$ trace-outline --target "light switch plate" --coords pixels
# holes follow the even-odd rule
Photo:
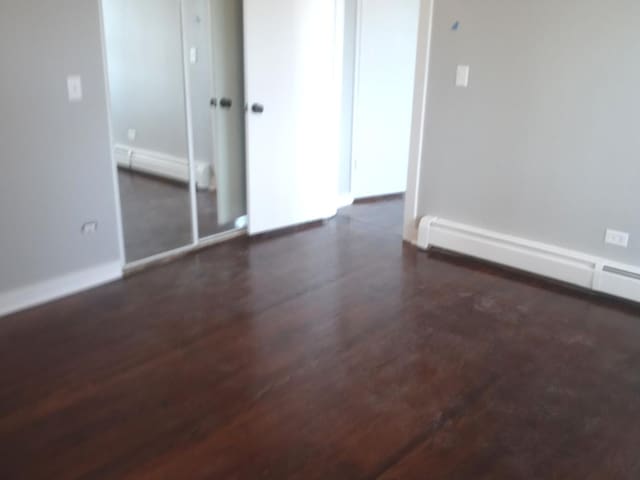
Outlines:
[[[458,65],[456,73],[456,86],[459,87],[464,87],[464,88],[468,87],[470,74],[470,65]]]
[[[625,248],[627,248],[629,243],[630,237],[628,233],[614,230],[608,228],[606,231],[605,243]]]
[[[80,76],[76,75],[71,75],[67,77],[68,100],[71,102],[78,102],[82,101],[83,97],[82,80]]]
[[[198,51],[197,47],[191,47],[190,50],[190,56],[189,54],[191,64],[197,64],[198,60]]]

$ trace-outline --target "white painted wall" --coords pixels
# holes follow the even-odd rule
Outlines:
[[[210,101],[213,94],[212,87],[211,38],[209,14],[209,0],[184,0],[185,10],[185,34],[187,50],[195,46],[197,53],[197,60],[195,64],[190,63],[189,77],[190,81],[191,109],[194,146],[194,154],[197,164],[204,164],[213,165],[213,134]]]
[[[404,192],[406,187],[407,170],[409,151],[419,9],[420,0],[359,0],[359,49],[356,79],[356,98],[354,116],[353,155],[353,194],[357,198]]]
[[[407,216],[408,225],[427,214],[632,265],[640,265],[640,223],[638,215],[640,175],[638,122],[640,71],[639,3],[634,0],[540,0],[535,2],[435,0],[425,127],[415,215]],[[609,227],[632,234],[628,249],[604,245],[605,228]],[[469,89],[455,88],[455,70],[458,63],[472,66]],[[458,32],[451,29],[455,20],[461,22]]]
[[[64,2],[45,2],[37,0],[0,2],[0,63],[3,67],[0,77],[0,144],[2,151],[3,172],[0,176],[0,313],[10,307],[6,302],[12,292],[87,270],[120,262],[119,240],[113,170],[111,165],[98,0],[68,0]],[[66,78],[70,74],[82,75],[85,101],[72,104],[67,101]],[[89,236],[81,235],[81,225],[88,220],[99,221],[98,232]]]

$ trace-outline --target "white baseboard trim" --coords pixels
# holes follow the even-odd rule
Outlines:
[[[0,317],[55,300],[67,296],[102,285],[121,278],[123,272],[120,262],[113,262],[71,273],[35,284],[5,292],[0,292]]]
[[[419,223],[417,247],[425,250],[431,247],[438,247],[558,280],[585,288],[640,302],[640,268],[612,261],[580,252],[483,229],[435,217],[424,217]]]
[[[178,157],[159,152],[135,148],[125,145],[119,144],[114,146],[114,157],[119,167],[141,172],[184,183],[188,183],[189,179],[189,163],[187,158]],[[205,162],[196,162],[196,183],[198,188],[205,189],[211,188],[211,180],[212,174],[210,165]]]

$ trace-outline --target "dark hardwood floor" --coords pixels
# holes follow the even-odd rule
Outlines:
[[[422,253],[400,241],[402,204],[399,200],[351,206],[325,225],[288,234],[236,240],[74,297],[0,320],[0,479],[11,479],[475,479],[640,479],[640,308],[440,252]]]
[[[192,231],[189,189],[187,185],[119,168],[118,175],[119,189],[122,213],[124,241],[127,262],[132,262],[192,244]],[[235,229],[234,224],[219,225],[218,220],[217,197],[215,191],[199,190],[196,196],[200,238]]]

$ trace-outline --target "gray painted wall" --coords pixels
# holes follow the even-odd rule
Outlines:
[[[98,0],[67,0],[63,2],[22,0],[1,2],[0,7],[0,138],[3,171],[0,177],[0,293],[16,288],[119,259],[115,198],[110,157]],[[69,73],[83,75],[84,103],[71,104],[67,102],[66,77]],[[81,236],[81,225],[87,220],[99,220],[99,231],[93,236]]]
[[[106,44],[109,70],[114,143],[176,156],[184,159],[188,156],[187,141],[180,4],[180,0],[104,0]],[[197,162],[213,163],[213,144],[210,100],[212,95],[211,42],[208,20],[208,0],[185,0],[185,22],[186,56],[192,46],[198,51],[197,63],[189,65],[190,88],[193,122],[194,155]],[[129,141],[127,133],[130,128],[137,129],[136,141]]]
[[[185,101],[180,4],[180,0],[104,0],[105,30],[111,99],[112,122],[115,143],[187,158],[187,130],[185,116]],[[127,133],[130,128],[137,129],[137,138],[134,143],[128,140]]]
[[[212,44],[209,14],[209,0],[186,0],[185,5],[185,34],[187,48],[196,47],[198,54],[197,64],[189,64],[190,92],[191,98],[194,153],[196,162],[213,164],[214,157],[213,152],[213,130],[210,100],[213,95],[212,82],[213,75],[212,66]]]
[[[639,31],[640,3],[636,0],[483,0],[435,0],[424,156],[419,201],[419,216],[432,215],[589,253],[636,265],[640,264],[640,94],[640,35]],[[631,233],[631,242],[628,250],[604,245],[605,228],[609,227]],[[456,64],[471,65],[470,88],[460,89],[454,86]],[[461,21],[457,32],[450,29],[455,21]]]

